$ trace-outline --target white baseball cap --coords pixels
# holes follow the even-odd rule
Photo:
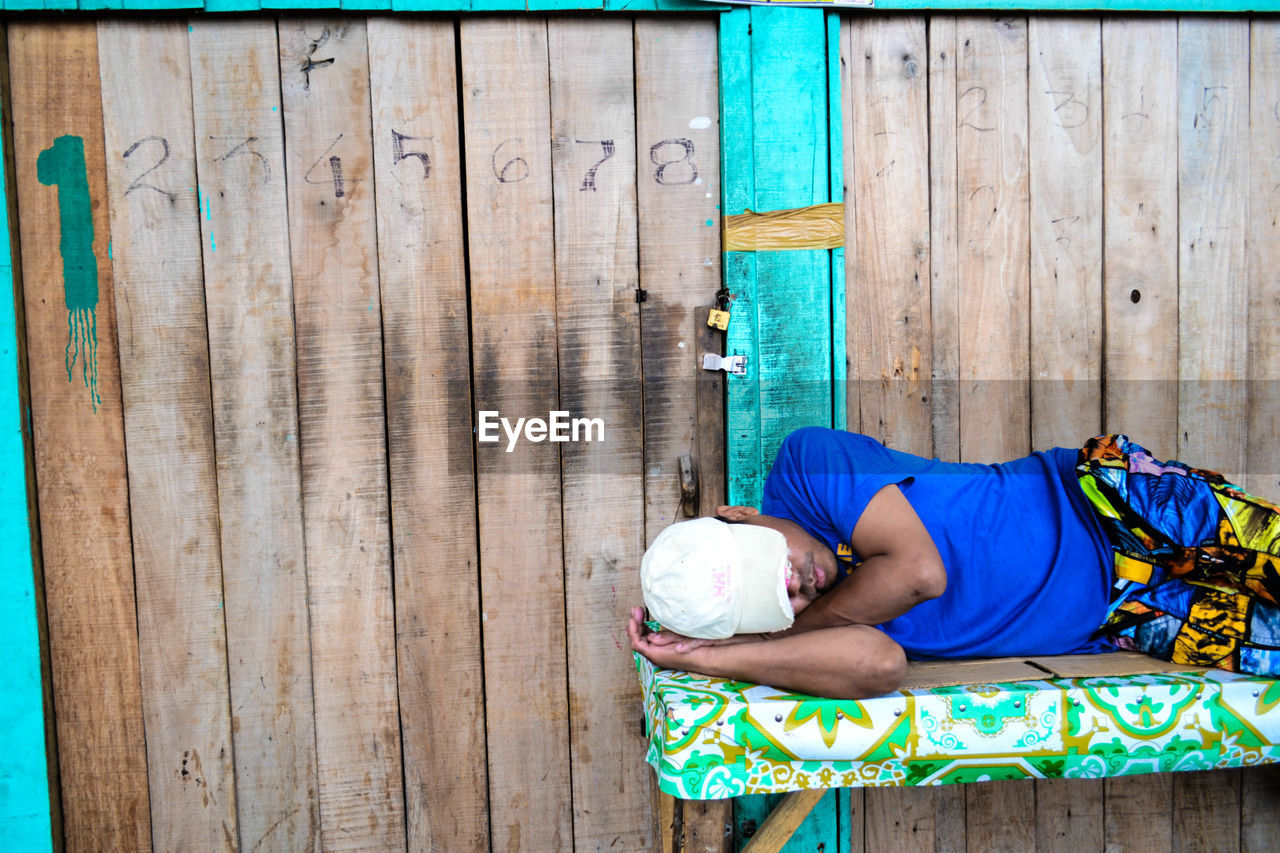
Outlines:
[[[788,548],[785,536],[775,529],[751,524],[730,524],[715,518],[701,518],[673,524],[661,532],[643,556],[641,567],[642,596],[651,616],[666,628],[690,637],[706,639],[726,638],[741,633],[778,631],[791,627],[795,615],[787,592]]]

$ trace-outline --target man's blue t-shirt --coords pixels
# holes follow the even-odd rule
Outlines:
[[[1073,473],[1077,451],[1058,448],[1000,464],[947,463],[889,449],[867,436],[819,428],[804,428],[785,438],[763,490],[762,513],[795,521],[838,554],[841,579],[861,558],[850,550],[853,529],[871,498],[886,485],[897,484],[934,540],[948,573],[945,592],[879,627],[916,659],[1077,653],[1108,650],[1109,646],[1089,638],[1106,617],[1111,576],[1111,552]]]

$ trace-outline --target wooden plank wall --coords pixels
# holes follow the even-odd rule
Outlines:
[[[709,303],[718,285],[719,165],[715,20],[708,18],[582,20],[528,16],[457,21],[372,18],[30,20],[12,25],[14,142],[52,670],[64,832],[68,849],[648,850],[658,842],[656,795],[644,758],[638,685],[625,637],[626,612],[639,598],[636,568],[647,541],[680,514],[679,455],[696,455],[694,306]],[[589,443],[476,441],[476,410],[546,420],[554,410],[599,420]],[[707,501],[723,495],[723,447],[706,448]],[[696,164],[699,181],[666,180],[671,149]]]
[[[704,513],[724,494],[723,447],[697,437],[697,353],[714,343],[694,326],[721,281],[717,25],[713,19],[524,17],[452,21],[355,17],[12,22],[8,31],[16,191],[57,749],[59,827],[69,849],[654,849],[663,838],[686,850],[727,848],[723,805],[687,804],[663,811],[643,759],[638,690],[622,631],[644,545],[680,515],[680,455],[699,460]],[[1262,494],[1280,495],[1277,347],[1280,27],[1274,20],[936,16],[851,18],[842,25],[849,425],[909,450],[965,460],[1009,455],[1102,429],[1130,429],[1155,451],[1229,469]],[[847,843],[854,850],[1277,849],[1278,774],[1254,771],[851,792]],[[546,419],[554,409],[603,420],[603,442],[477,441],[476,411]]]
[[[1278,497],[1275,328],[1280,324],[1276,200],[1280,195],[1280,101],[1274,84],[1280,26],[1273,19],[934,16],[847,19],[844,29],[849,402],[849,425],[902,449],[952,459],[993,461],[1054,444],[1073,446],[1099,430],[1128,432],[1158,455],[1177,456],[1228,472],[1265,496]],[[1280,843],[1258,832],[1258,819],[1280,820],[1279,775],[1273,768],[1092,781],[1005,782],[948,789],[854,791],[853,809],[867,816],[854,850],[1275,850]]]

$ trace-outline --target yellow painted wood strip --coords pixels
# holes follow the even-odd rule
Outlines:
[[[1280,307],[1280,213],[1280,23],[1273,19],[1258,19],[1251,22],[1250,73],[1250,197],[1248,255],[1249,307],[1248,467],[1242,485],[1256,495],[1280,499]]]
[[[1030,313],[1031,441],[1034,448],[1054,446],[1074,447],[1100,431],[1102,418],[1102,280],[1103,246],[1102,73],[1100,19],[1092,17],[1071,18],[1032,16],[1028,21],[1031,269]]]
[[[924,17],[872,18],[850,20],[843,66],[847,75],[843,86],[852,101],[845,113],[851,126],[844,135],[846,182],[851,188],[845,214],[850,243],[846,251],[848,371],[859,399],[860,431],[900,450],[932,456],[932,416],[929,404],[931,370],[929,218],[928,53]]]
[[[285,124],[291,266],[293,270],[304,525],[309,596],[322,845],[328,850],[393,849],[405,845],[401,751],[398,710],[383,387],[382,336],[376,240],[367,40],[362,18],[283,20],[279,25],[281,83]]]
[[[834,249],[845,245],[844,205],[840,203],[827,203],[800,208],[763,212],[748,212],[723,217],[723,251],[771,251],[801,249]]]
[[[239,842],[234,774],[208,349],[197,200],[189,55],[185,22],[117,20],[99,21],[98,33],[117,306],[139,628],[140,656],[151,794],[153,845],[162,849],[235,850]]]
[[[464,19],[461,25],[461,57],[476,408],[516,422],[520,418],[547,418],[559,405],[546,21],[534,17]],[[491,842],[495,849],[559,850],[571,846],[572,830],[559,444],[522,438],[509,445],[505,436],[477,443],[477,467]],[[495,419],[490,435],[503,433]]]
[[[206,308],[208,327],[229,670],[241,850],[277,845],[283,849],[313,850],[319,842],[319,810],[297,418],[296,369],[283,136],[275,24],[265,19],[197,18],[188,23]]]
[[[110,240],[96,32],[93,22],[12,23],[8,30],[17,197],[19,208],[32,421],[52,676],[65,842],[69,849],[151,850],[150,815],[139,672],[139,660],[113,284],[107,249]]]
[[[930,397],[934,454],[945,460],[958,461],[960,457],[960,411],[959,284],[957,156],[957,87],[956,19],[951,16],[934,15],[928,19],[929,59],[930,253],[930,282],[932,383]],[[850,394],[850,423],[854,423],[854,401]]]
[[[478,687],[481,657],[470,374],[454,33],[453,23],[402,18],[370,18],[368,24],[380,274],[384,337],[397,635],[397,667],[406,792],[406,815],[409,850],[482,849],[488,846],[487,785],[482,691]]]
[[[561,445],[574,841],[578,849],[653,849],[655,841],[648,789],[652,772],[644,760],[645,744],[636,710],[642,703],[634,668],[622,653],[628,641],[623,630],[631,607],[642,600],[637,570],[645,547],[642,394],[636,198],[636,153],[632,21],[559,18],[548,21],[555,216],[556,324],[560,371],[560,408],[574,424],[585,424],[580,438]]]
[[[1171,19],[1106,18],[1103,23],[1104,107],[1104,239],[1105,389],[1104,432],[1129,432],[1160,459],[1177,457],[1177,338],[1169,331],[1176,327],[1178,298],[1177,233],[1177,20]]]
[[[717,28],[711,20],[664,18],[638,18],[635,25],[636,102],[640,285],[648,295],[640,310],[644,374],[645,508],[646,543],[680,517],[679,456],[692,452],[696,424],[696,380],[700,362],[695,348],[694,307],[711,303],[721,280],[719,206],[721,197],[717,41]],[[687,184],[672,171],[672,181],[659,182],[655,160],[661,163],[678,139],[688,139],[699,177]]]
[[[1240,59],[1249,53],[1248,20],[1187,17],[1178,21],[1179,307],[1178,313],[1179,439],[1177,456],[1236,479],[1246,471],[1248,408],[1246,400],[1248,307],[1246,242],[1248,227],[1249,78],[1247,64]]]

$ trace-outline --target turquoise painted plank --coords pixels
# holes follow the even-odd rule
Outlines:
[[[836,853],[848,853],[848,832],[840,832],[842,827],[847,830],[847,817],[842,821],[841,802],[848,802],[848,791],[843,789],[831,789],[823,796],[781,849],[780,853],[812,853],[818,849]],[[741,851],[750,836],[764,821],[772,809],[784,799],[785,794],[759,794],[739,797],[734,800],[734,851]],[[839,835],[847,836],[843,840],[837,839]]]
[[[433,11],[469,11],[471,7],[471,0],[392,0],[392,10],[410,12]]]
[[[759,389],[756,379],[759,354],[756,348],[755,284],[756,262],[754,253],[728,252],[723,255],[723,280],[733,296],[732,317],[726,337],[726,353],[748,355],[748,375],[727,377],[728,401],[726,423],[727,443],[728,499],[731,504],[757,505],[762,479],[760,469]],[[754,204],[755,185],[751,93],[750,9],[739,8],[720,15],[719,45],[722,158],[722,214],[735,214]]]
[[[4,0],[5,4],[5,11],[14,11],[43,10],[45,7],[44,0]]]
[[[837,804],[836,809],[838,846],[835,853],[852,853],[852,790],[848,788],[842,788],[837,791]]]
[[[388,11],[392,9],[391,0],[341,0],[341,7],[344,10],[357,11]]]
[[[728,216],[749,209],[763,211],[802,207],[830,200],[827,26],[824,10],[753,5],[721,16],[721,58],[724,212]],[[728,385],[728,454],[730,502],[757,506],[763,481],[784,435],[803,425],[833,425],[831,254],[830,250],[750,252],[751,261],[727,252],[724,265],[726,282],[736,299],[727,339],[728,350],[749,355],[747,376],[730,378]]]
[[[0,647],[5,650],[0,667],[0,775],[0,850],[51,851],[52,837],[44,716],[44,699],[29,510],[26,453],[23,425],[30,415],[20,407],[16,308],[4,173],[0,169],[0,291],[8,295],[0,299],[0,541],[6,544],[0,552]]]
[[[83,11],[114,10],[124,9],[123,0],[80,0],[79,9]]]
[[[831,258],[832,395],[833,427],[840,430],[847,430],[847,379],[845,249],[832,249]],[[829,177],[830,201],[844,202],[843,145],[843,131],[840,46],[840,15],[828,12],[826,17],[827,31],[827,61],[828,75],[830,172]]]
[[[77,9],[77,0],[45,0],[44,5],[44,9],[49,10],[53,10],[64,11]]]
[[[130,10],[145,10],[154,11],[170,9],[181,9],[186,10],[203,8],[203,0],[123,0],[123,8]],[[53,0],[46,0],[52,3]]]
[[[527,10],[532,11],[575,10],[601,10],[603,6],[603,0],[527,0]]]
[[[261,0],[260,5],[261,9],[280,9],[284,10],[293,9],[303,10],[318,9],[335,9],[340,7],[340,0]]]
[[[525,10],[525,0],[472,0],[471,7],[471,11],[506,11],[517,10],[521,11]]]
[[[727,4],[719,3],[702,2],[702,0],[656,0],[657,9],[661,11],[692,11],[696,12],[719,11],[726,11],[734,7]]]
[[[212,13],[239,12],[257,11],[261,8],[258,0],[204,0],[204,11]]]
[[[605,11],[625,11],[629,12],[640,11],[655,11],[657,8],[656,0],[605,0],[604,7]]]

